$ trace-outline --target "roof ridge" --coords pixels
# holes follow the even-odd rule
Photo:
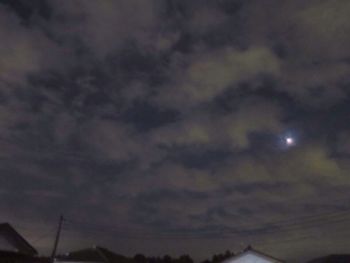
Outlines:
[[[245,253],[247,253],[252,252],[262,256],[279,262],[284,263],[285,261],[272,256],[258,250],[257,250],[250,245],[247,246],[247,247],[237,254],[232,257],[233,258],[237,258],[241,256]]]
[[[25,254],[37,255],[38,253],[36,249],[21,235],[12,227],[12,225],[7,222],[3,222],[5,223],[0,223],[0,235],[2,231],[3,233],[5,238],[9,243],[15,247],[21,252]],[[24,246],[24,252],[23,249],[20,249],[21,246]]]

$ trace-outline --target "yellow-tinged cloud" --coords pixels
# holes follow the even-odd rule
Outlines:
[[[257,102],[250,102],[251,104],[242,105],[242,107],[236,112],[224,118],[224,122],[227,126],[226,125],[226,130],[227,134],[231,140],[233,146],[238,146],[242,148],[249,146],[249,139],[248,137],[251,132],[269,132],[276,133],[280,132],[283,128],[283,124],[281,122],[281,112],[279,108],[264,102],[255,101]]]
[[[174,190],[182,190],[204,192],[212,191],[219,188],[219,186],[212,176],[211,177],[210,171],[200,169],[192,168],[187,168],[180,164],[170,163],[166,163],[158,169],[155,173],[157,174],[157,182],[153,182],[153,185],[159,188],[164,188]]]
[[[216,171],[216,175],[217,179],[223,184],[231,185],[235,184],[239,185],[240,184],[259,183],[264,182],[270,182],[273,180],[273,176],[270,171],[268,166],[263,162],[261,162],[251,157],[242,157],[236,159],[238,160],[228,162],[223,165]]]
[[[196,102],[208,101],[219,94],[231,85],[234,85],[241,81],[253,78],[263,73],[268,74],[277,74],[279,70],[279,60],[270,50],[260,47],[252,48],[244,51],[240,51],[230,48],[197,56],[187,69],[186,72],[187,78],[183,88],[184,92],[192,98]]]
[[[288,169],[291,176],[302,177],[330,177],[335,179],[340,176],[344,175],[344,173],[336,161],[336,160],[331,158],[329,154],[325,148],[319,145],[309,145],[311,146],[302,147],[284,156],[280,163],[283,170],[283,166],[287,171]]]
[[[238,88],[238,84],[245,81],[256,81],[261,75],[271,75],[275,76],[279,74],[281,64],[279,59],[269,48],[259,47],[251,47],[245,50],[240,50],[232,48],[226,48],[206,51],[201,50],[190,56],[183,58],[182,62],[174,62],[172,83],[163,88],[155,100],[158,104],[184,111],[189,108],[198,106],[199,104],[211,102],[214,98],[227,91],[225,90]],[[174,55],[174,60],[182,60]]]
[[[260,156],[248,156],[237,158],[233,161],[226,162],[215,171],[215,177],[223,184],[233,185],[248,184],[277,184],[279,183],[293,187],[296,194],[290,193],[295,196],[313,194],[314,182],[321,184],[325,183],[335,185],[341,185],[347,182],[346,170],[341,167],[336,159],[331,158],[325,147],[316,144],[296,147],[296,149],[277,154],[271,154],[265,157],[262,152]]]
[[[264,101],[252,100],[238,105],[238,110],[229,114],[220,117],[214,118],[210,116],[194,116],[193,118],[185,119],[173,124],[154,131],[152,136],[154,143],[169,146],[193,146],[218,147],[224,145],[232,150],[246,148],[250,146],[249,135],[255,132],[261,132],[278,133],[284,128],[281,119],[282,113],[280,108]]]
[[[350,29],[350,21],[348,17],[350,10],[350,1],[334,0],[328,1],[319,1],[319,3],[311,5],[299,12],[296,16],[300,25],[300,30],[305,32],[305,38],[301,41],[307,41],[311,44],[303,46],[311,53],[315,53],[315,55],[324,57],[331,56],[332,58],[343,57],[345,53],[349,54],[348,47],[350,43],[350,37],[348,33]],[[318,50],[313,48],[312,41],[318,46]]]
[[[281,56],[280,74],[275,79],[277,84],[275,88],[289,94],[304,106],[322,108],[333,105],[346,97],[343,87],[347,84],[347,77],[350,72],[350,67],[344,58],[349,57],[350,34],[348,34],[350,27],[350,21],[348,17],[350,10],[350,1],[335,0],[315,1],[275,1],[271,4],[267,4],[263,1],[252,1],[243,8],[243,12],[247,20],[245,26],[248,33],[246,37],[250,42],[270,47],[275,47]]]

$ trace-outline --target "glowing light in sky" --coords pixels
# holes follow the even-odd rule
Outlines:
[[[285,142],[287,146],[292,146],[296,143],[295,142],[294,138],[293,138],[289,136],[285,138]]]

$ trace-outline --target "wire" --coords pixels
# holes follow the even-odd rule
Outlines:
[[[262,226],[258,227],[250,225],[242,225],[232,230],[223,230],[225,234],[248,234],[252,232],[263,232],[268,233],[276,231],[289,231],[304,227],[308,227],[309,225],[313,226],[317,223],[325,223],[340,222],[350,219],[346,217],[349,216],[350,209],[338,212],[332,212],[324,213],[316,215],[311,215],[298,218],[280,221],[270,222],[265,222]],[[71,220],[66,220],[67,223],[70,224],[85,228],[95,229],[97,231],[107,229],[116,233],[122,234],[126,231],[125,227],[105,226]],[[174,234],[175,231],[177,235],[178,234],[186,234],[187,236],[193,234],[220,234],[219,230],[203,230],[199,232],[197,229],[196,233],[189,233],[189,230],[183,230],[186,232],[181,232],[175,229],[173,231],[161,232],[164,234]]]
[[[202,233],[192,233],[189,235],[170,234],[169,232],[163,233],[139,232],[129,233],[120,231],[116,233],[116,229],[104,226],[99,226],[99,229],[91,227],[92,224],[83,223],[83,225],[73,220],[65,219],[62,229],[63,231],[67,231],[71,233],[80,233],[84,236],[97,237],[101,237],[101,233],[105,236],[121,239],[130,239],[145,240],[156,239],[160,240],[164,239],[169,240],[176,240],[197,239],[210,238]],[[312,217],[314,221],[301,221],[297,224],[293,224],[301,229],[310,228],[310,226],[301,224],[306,222],[309,223],[314,222],[311,227],[315,227],[326,224],[336,224],[348,220],[348,218],[336,218],[342,214],[338,213],[323,213],[322,216],[307,216],[308,219]],[[321,235],[313,235],[310,234],[292,238],[273,241],[258,241],[248,242],[255,245],[266,246],[278,243],[279,244],[286,244],[300,241],[312,238],[319,238]],[[52,228],[51,231],[45,234],[32,241],[32,243],[36,243],[52,234]],[[235,235],[227,235],[227,231],[218,236],[213,237],[216,238],[229,238],[238,237]],[[285,226],[280,225],[281,229],[274,230],[269,232],[270,234],[277,233],[281,233],[281,230],[286,230]],[[342,229],[342,228],[337,231],[332,231],[332,235],[340,231],[343,235],[349,228]],[[83,227],[84,231],[82,232],[77,229],[76,226]],[[244,236],[239,239],[245,239]],[[245,233],[243,231],[239,234]],[[250,235],[245,235],[246,237]]]
[[[46,233],[46,234],[40,236],[32,241],[31,240],[31,244],[35,244],[34,245],[38,243],[40,241],[45,240],[43,239],[53,238],[53,234],[55,233],[55,229],[51,229],[51,231]]]
[[[155,233],[149,232],[133,232],[133,233],[122,231],[119,229],[101,226],[97,228],[90,225],[90,226],[74,223],[71,221],[66,221],[69,223],[68,228],[71,227],[78,226],[86,231],[97,233],[101,233],[110,234],[118,235],[118,238],[159,238],[174,239],[197,238],[208,238],[210,234],[214,234],[214,237],[218,238],[218,234],[220,238],[231,238],[235,236],[240,236],[245,235],[245,236],[261,234],[269,234],[285,232],[298,230],[302,229],[306,229],[323,225],[341,223],[350,219],[346,217],[337,218],[334,214],[333,217],[329,217],[323,216],[313,220],[314,221],[302,221],[296,224],[288,225],[274,225],[279,228],[267,229],[256,228],[248,229],[243,229],[233,232],[227,232],[229,231],[221,232],[216,231],[212,233],[208,232],[182,233],[159,232]]]
[[[350,218],[347,217],[350,215],[349,212],[342,212],[331,214],[320,216],[315,216],[306,220],[300,221],[296,221],[288,224],[268,223],[264,225],[266,226],[251,228],[247,228],[243,230],[238,230],[236,231],[239,235],[239,233],[259,232],[265,232],[269,233],[274,231],[274,230],[278,231],[285,230],[291,231],[289,230],[295,230],[299,228],[308,227],[312,227],[316,225],[314,224],[327,223],[342,222],[350,219]],[[232,231],[232,233],[235,233],[235,231]]]
[[[317,215],[313,215],[305,216],[299,219],[304,219],[300,221],[297,221],[298,219],[291,219],[272,222],[268,222],[262,223],[262,227],[258,228],[257,227],[251,228],[246,227],[242,229],[242,227],[231,230],[225,230],[226,232],[220,234],[233,235],[233,234],[240,235],[244,234],[247,235],[253,232],[266,233],[270,233],[288,231],[310,227],[315,227],[317,223],[322,225],[332,223],[339,223],[348,220],[348,218],[343,218],[347,214],[349,210],[345,210],[340,212],[326,213],[321,214]],[[221,233],[216,230],[204,231],[195,233],[191,233],[185,232],[186,236],[194,235],[217,234]],[[117,233],[121,234],[125,234],[125,227],[124,232],[114,228],[108,227],[101,227],[100,226],[101,230],[106,229],[112,230]],[[51,154],[63,154],[67,157],[67,153],[73,153],[70,151],[52,151]],[[34,150],[39,153],[45,153],[46,158],[48,152],[38,149]],[[172,232],[167,232],[163,234],[174,235]],[[79,156],[77,152],[74,152],[74,157]],[[96,156],[89,156],[89,158],[93,158]],[[85,224],[85,227],[92,227]],[[87,157],[85,154],[85,157],[78,159],[83,159]],[[343,217],[337,218],[342,215]],[[71,221],[70,223],[75,224]],[[96,231],[96,225],[95,228]]]
[[[304,236],[287,239],[277,240],[273,241],[261,242],[263,241],[258,242],[254,242],[255,245],[267,245],[280,244],[284,244],[288,243],[293,242],[304,240],[312,238],[317,238],[318,241],[320,238],[320,236],[325,236],[323,235],[304,235]],[[337,237],[339,237],[339,234],[343,234],[345,233],[347,235],[342,235],[342,237],[350,237],[349,233],[345,232],[347,231],[350,230],[348,227],[346,227],[344,228],[338,229],[338,231],[332,231],[331,235],[332,234],[336,234]]]

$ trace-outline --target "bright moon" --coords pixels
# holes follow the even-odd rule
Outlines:
[[[289,137],[285,138],[285,141],[288,146],[290,146],[294,145],[294,141],[295,142],[293,138],[292,137]]]

